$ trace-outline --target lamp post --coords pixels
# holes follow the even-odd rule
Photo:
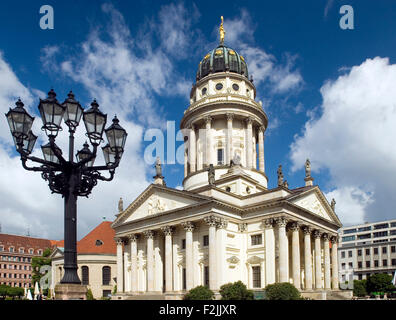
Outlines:
[[[61,194],[64,199],[64,274],[60,284],[81,284],[77,271],[77,252],[76,248],[77,228],[77,196],[88,196],[98,181],[111,181],[118,166],[124,150],[127,133],[119,124],[119,120],[115,117],[109,127],[105,130],[107,116],[100,111],[98,103],[94,100],[91,104],[91,108],[84,111],[72,92],[69,93],[67,98],[61,105],[56,98],[56,93],[51,89],[46,99],[40,101],[38,108],[43,122],[42,130],[46,132],[49,142],[41,147],[44,159],[31,156],[37,137],[31,131],[34,117],[30,116],[24,108],[24,105],[20,99],[16,102],[16,107],[9,110],[6,116],[14,142],[21,158],[22,165],[26,170],[40,172],[43,179],[47,181],[50,189],[54,193]],[[87,134],[94,151],[91,151],[87,142],[83,145],[83,149],[79,150],[74,161],[74,135],[82,117],[86,128]],[[68,158],[65,159],[61,150],[55,143],[57,135],[62,129],[61,123],[63,119],[69,130],[69,143]],[[104,156],[106,164],[101,166],[94,166],[98,147],[103,140],[103,132],[105,132],[109,143],[103,149]],[[27,165],[28,161],[38,163],[40,166],[31,167]],[[109,177],[102,176],[100,171],[109,171]]]

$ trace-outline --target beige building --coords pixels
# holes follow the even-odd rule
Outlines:
[[[377,273],[385,273],[393,276],[396,271],[396,220],[389,220],[345,227],[339,230],[340,241],[339,250],[339,260],[340,282],[345,283],[346,281],[367,279],[371,275]]]
[[[103,297],[109,297],[113,292],[115,286],[116,272],[116,245],[114,239],[114,231],[111,227],[111,222],[104,221],[77,243],[77,255],[78,275],[83,285],[87,285],[87,288],[91,290],[95,299],[100,299]],[[63,264],[64,262],[63,248],[57,247],[51,256],[52,260],[52,280],[51,287],[52,291],[62,278],[64,274]]]
[[[124,299],[134,298],[138,295],[162,295],[167,298],[180,298],[183,293],[198,285],[206,285],[217,293],[222,284],[241,280],[252,290],[262,290],[266,285],[278,282],[291,282],[306,295],[324,299],[328,293],[338,289],[337,231],[341,226],[339,219],[318,186],[313,185],[309,160],[306,164],[306,177],[302,187],[290,189],[280,166],[278,170],[278,187],[268,189],[264,157],[264,143],[268,120],[261,104],[255,101],[256,89],[248,73],[248,68],[244,57],[222,43],[207,54],[199,64],[195,82],[190,93],[190,104],[184,114],[180,126],[185,136],[185,160],[183,190],[173,189],[165,186],[160,164],[157,160],[155,181],[124,210],[120,205],[120,211],[112,225],[116,233],[117,247],[117,298]]]

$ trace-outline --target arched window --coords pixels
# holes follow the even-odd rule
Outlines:
[[[108,266],[104,266],[102,269],[102,285],[110,285],[111,272],[111,268]]]
[[[86,266],[82,266],[82,284],[84,285],[88,285],[89,283],[89,268]]]

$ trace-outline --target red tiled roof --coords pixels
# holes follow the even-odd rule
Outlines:
[[[9,247],[14,247],[14,253],[19,253],[19,248],[24,248],[26,254],[28,249],[34,249],[34,254],[37,254],[37,250],[40,249],[44,250],[47,248],[52,248],[53,246],[51,240],[39,238],[35,238],[24,236],[6,234],[0,233],[0,246],[4,247],[3,251],[9,251]]]
[[[114,239],[115,235],[115,231],[111,227],[112,222],[104,221],[77,243],[77,254],[116,254],[116,243]],[[102,243],[101,245],[97,245],[97,242]]]
[[[50,240],[52,246],[60,247],[64,247],[64,240]]]

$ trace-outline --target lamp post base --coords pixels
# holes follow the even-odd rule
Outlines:
[[[57,284],[55,287],[55,299],[58,300],[86,300],[87,286],[79,284]]]

